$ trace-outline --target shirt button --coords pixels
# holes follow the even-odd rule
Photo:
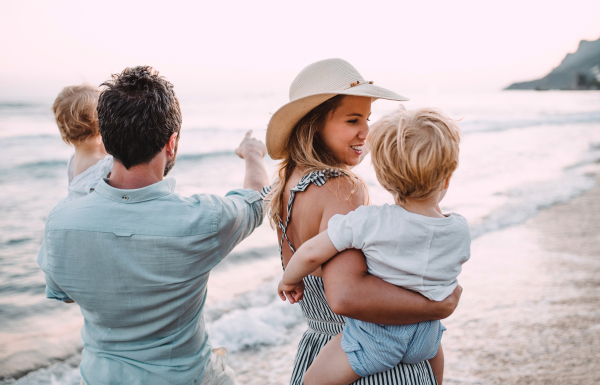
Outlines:
[[[124,200],[128,200],[130,198],[126,195],[125,195],[121,198]]]

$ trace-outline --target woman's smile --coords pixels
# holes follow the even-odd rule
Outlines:
[[[361,155],[363,152],[363,145],[365,144],[361,144],[359,145],[351,145],[350,147],[353,151],[359,155]]]
[[[338,161],[350,167],[357,165],[363,152],[365,141],[369,130],[368,121],[371,111],[371,98],[359,96],[347,96],[342,99],[340,104],[333,112],[319,132],[326,145]]]

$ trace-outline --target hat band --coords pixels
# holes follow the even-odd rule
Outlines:
[[[372,84],[375,82],[371,81],[361,80],[357,80],[349,85],[348,87],[342,88],[342,90],[346,90],[356,86],[367,84]]]

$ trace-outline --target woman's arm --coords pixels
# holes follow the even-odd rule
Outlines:
[[[351,249],[341,252],[323,266],[323,277],[327,301],[333,311],[337,314],[352,318],[374,323],[403,325],[446,318],[452,313],[458,304],[462,289],[459,285],[448,298],[442,301],[432,301],[417,293],[398,287],[369,274],[364,256],[360,250]]]
[[[368,322],[386,324],[409,324],[431,320],[437,320],[445,318],[452,314],[458,304],[462,290],[460,286],[447,298],[443,301],[432,301],[417,293],[396,286],[369,274],[364,255],[360,250],[348,249],[338,254],[323,265],[322,270],[327,302],[335,313],[352,318]],[[356,191],[352,194],[350,199],[342,199],[352,190],[341,178],[339,180],[329,180],[324,187],[329,187],[327,191],[334,192],[318,197],[323,205],[323,214],[321,219],[319,232],[323,232],[327,227],[329,219],[336,214],[346,214],[365,203],[366,191]]]

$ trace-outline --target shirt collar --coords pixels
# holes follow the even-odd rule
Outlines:
[[[95,191],[105,198],[122,203],[136,203],[155,199],[174,193],[175,185],[176,183],[174,178],[166,178],[161,181],[140,189],[119,189],[112,187],[108,184],[108,179],[105,178],[97,184]]]

